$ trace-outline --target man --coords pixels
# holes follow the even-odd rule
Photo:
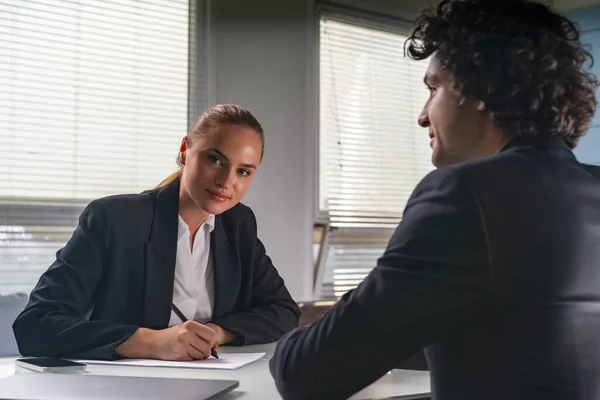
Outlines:
[[[290,332],[280,340],[270,366],[283,399],[345,399],[425,347],[431,372],[433,398],[439,400],[600,399],[600,168],[578,163],[571,150],[589,127],[596,107],[596,77],[584,71],[591,56],[581,45],[577,27],[542,4],[514,0],[480,1],[447,0],[420,15],[408,43],[408,55],[415,59],[432,58],[424,81],[431,94],[418,120],[430,133],[433,164],[439,168],[419,183],[407,204],[403,218],[374,270],[356,290],[348,293],[317,323]]]

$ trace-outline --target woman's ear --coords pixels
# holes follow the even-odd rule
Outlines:
[[[179,161],[183,166],[185,163],[185,156],[187,148],[187,142],[186,137],[184,137],[181,142],[179,152]]]

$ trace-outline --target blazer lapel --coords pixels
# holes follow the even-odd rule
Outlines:
[[[241,281],[241,268],[238,251],[228,239],[228,235],[223,226],[221,216],[217,215],[215,219],[215,228],[211,235],[211,252],[213,256],[214,282],[214,300],[213,317],[219,317],[232,311],[234,307],[239,293]]]
[[[179,178],[158,191],[150,234],[148,241],[145,245],[145,277],[144,308],[144,326],[153,329],[165,329],[168,325],[170,314],[170,304],[172,300],[177,247],[179,188]]]

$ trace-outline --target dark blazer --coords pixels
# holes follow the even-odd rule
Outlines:
[[[140,327],[162,329],[167,327],[171,312],[169,306],[172,300],[177,243],[179,179],[163,188],[136,195],[118,195],[92,201],[81,214],[78,225],[66,246],[57,252],[57,259],[42,276],[30,296],[29,303],[12,325],[21,355],[106,359],[119,358],[114,350]],[[243,345],[277,341],[282,334],[298,326],[299,309],[291,297],[257,236],[257,227],[254,215],[248,207],[239,204],[215,218],[215,227],[211,235],[211,250],[214,266],[215,299],[212,322],[237,335],[234,345]]]
[[[475,161],[438,169],[422,180],[408,201],[403,218],[375,268],[358,288],[347,294],[319,321],[286,334],[279,342],[270,366],[278,388],[285,399],[344,399],[376,380],[401,362],[425,347],[431,374],[433,400],[596,400],[600,398],[600,168],[578,163],[573,154],[559,138],[546,141],[514,139],[495,155]]]

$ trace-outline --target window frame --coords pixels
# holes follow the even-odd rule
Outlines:
[[[369,29],[375,29],[397,34],[409,36],[413,25],[412,21],[398,17],[390,16],[378,13],[325,2],[318,2],[315,8],[313,33],[316,38],[316,45],[314,50],[315,70],[313,82],[314,94],[311,99],[314,105],[314,116],[313,126],[315,130],[314,140],[315,162],[314,174],[315,194],[313,201],[314,216],[313,220],[314,224],[326,224],[329,230],[329,236],[331,237],[337,233],[376,238],[385,235],[392,235],[395,229],[385,228],[361,227],[339,228],[331,227],[331,219],[328,211],[321,209],[321,130],[320,122],[321,112],[320,96],[321,60],[320,54],[321,44],[320,26],[322,19],[328,19],[343,23],[353,24]],[[331,248],[331,242],[336,240],[329,238],[327,242],[327,247],[321,250],[324,255],[319,258],[319,263],[316,268],[314,279],[314,288],[313,295],[315,300],[328,300],[340,297],[322,296],[328,291],[324,283],[327,261]]]

